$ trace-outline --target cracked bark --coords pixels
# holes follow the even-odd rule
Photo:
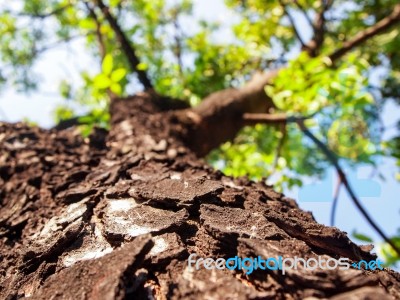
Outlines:
[[[339,229],[318,224],[310,213],[300,210],[295,201],[275,192],[271,187],[242,178],[232,179],[209,167],[193,151],[193,144],[188,143],[185,123],[177,122],[177,118],[197,119],[186,110],[177,112],[163,111],[152,94],[146,93],[127,99],[116,100],[111,104],[112,128],[109,133],[99,130],[83,140],[75,129],[48,131],[19,124],[0,124],[0,253],[2,261],[0,276],[0,299],[13,299],[29,296],[33,299],[124,299],[128,298],[185,299],[316,299],[395,299],[400,297],[400,275],[390,270],[379,271],[347,270],[313,271],[293,270],[284,275],[279,271],[263,271],[245,275],[243,271],[209,270],[188,271],[186,260],[191,252],[203,257],[256,256],[290,256],[315,257],[323,254],[326,258],[343,256],[355,260],[375,258],[367,248],[357,246]],[[234,112],[239,106],[251,112],[259,103],[254,97],[252,105],[235,102],[230,109]],[[242,98],[246,89],[227,92],[226,102]],[[208,109],[199,107],[195,112],[204,118]],[[217,105],[214,111],[222,108]]]
[[[86,140],[73,128],[48,131],[19,124],[0,123],[0,255],[2,267],[0,271],[0,299],[14,299],[25,297],[36,299],[123,299],[127,298],[186,299],[212,298],[217,299],[316,299],[400,299],[400,274],[389,270],[380,271],[346,270],[315,271],[293,270],[284,275],[278,271],[264,271],[245,275],[243,271],[209,270],[188,271],[186,259],[192,252],[204,257],[261,256],[342,257],[355,260],[375,258],[368,247],[359,247],[349,240],[347,234],[335,228],[318,224],[310,213],[302,211],[293,200],[273,191],[271,187],[242,178],[232,179],[212,169],[200,158],[222,142],[231,139],[249,121],[242,118],[245,114],[273,113],[274,105],[264,92],[264,86],[272,80],[278,71],[258,75],[243,88],[229,89],[212,94],[194,109],[185,108],[180,103],[161,98],[150,91],[128,99],[114,100],[111,105],[112,127],[110,133],[98,129]],[[334,61],[367,39],[399,22],[399,4],[392,14],[347,42],[329,57]],[[101,8],[111,24],[118,27],[105,6]],[[145,73],[141,74],[145,87],[152,87]],[[130,46],[121,33],[119,39],[121,45]],[[132,55],[131,64],[134,70],[139,60]],[[68,128],[72,123],[57,127]],[[135,54],[131,47],[126,52]]]

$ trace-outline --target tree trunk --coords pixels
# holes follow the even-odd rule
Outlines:
[[[366,247],[360,247],[351,242],[344,231],[318,224],[310,213],[300,210],[295,201],[275,192],[271,187],[242,178],[232,179],[206,165],[197,155],[205,153],[217,144],[213,139],[216,121],[203,122],[203,116],[213,116],[200,108],[196,111],[163,111],[150,94],[141,94],[129,99],[116,100],[111,104],[112,128],[109,133],[97,129],[88,139],[83,139],[75,128],[48,131],[19,124],[0,124],[0,250],[2,268],[0,274],[0,299],[27,297],[34,299],[155,299],[313,299],[317,298],[344,299],[400,299],[400,274],[387,269],[382,271],[348,270],[289,270],[284,274],[279,270],[257,270],[247,276],[244,271],[189,269],[187,259],[192,252],[202,257],[218,258],[241,257],[303,257],[348,258],[352,261],[376,259]],[[236,133],[237,127],[222,134],[227,138]],[[231,91],[236,99],[243,92]],[[207,143],[203,150],[195,148]]]

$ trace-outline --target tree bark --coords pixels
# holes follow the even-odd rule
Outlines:
[[[234,179],[210,168],[197,154],[206,152],[213,143],[196,151],[195,147],[206,140],[196,135],[201,141],[188,142],[188,133],[195,130],[186,126],[185,119],[192,125],[203,126],[205,118],[214,123],[205,103],[194,111],[165,112],[157,103],[162,103],[148,92],[131,98],[115,100],[111,105],[112,127],[109,133],[98,129],[86,140],[73,128],[60,131],[31,128],[21,124],[0,124],[0,251],[2,268],[0,274],[0,299],[27,297],[34,299],[122,299],[128,298],[159,299],[272,299],[393,299],[400,298],[400,274],[387,269],[383,271],[347,270],[292,270],[283,275],[281,271],[256,271],[249,275],[239,270],[189,270],[186,259],[192,252],[202,257],[274,257],[278,256],[311,258],[322,254],[326,258],[346,257],[353,261],[374,259],[368,248],[355,245],[343,231],[318,224],[310,213],[300,210],[295,201],[275,192],[271,187],[242,178]],[[244,109],[250,113],[260,103],[258,97],[254,97],[251,105],[240,101],[246,94],[248,87],[241,90],[230,90],[221,94],[222,100],[231,103],[231,118],[237,117],[236,112]],[[209,139],[215,134],[210,126]],[[216,104],[214,112],[223,109]],[[234,134],[232,130],[227,130],[226,136]]]

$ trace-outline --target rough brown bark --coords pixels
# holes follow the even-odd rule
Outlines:
[[[100,129],[87,139],[82,139],[74,128],[61,131],[48,131],[19,124],[0,124],[0,254],[2,268],[0,274],[0,299],[15,299],[28,296],[34,299],[121,299],[129,298],[158,299],[278,299],[395,299],[400,297],[400,275],[390,270],[378,271],[349,270],[315,271],[293,270],[284,275],[279,271],[258,271],[246,276],[242,271],[206,270],[190,271],[187,267],[187,257],[192,252],[204,257],[255,256],[304,256],[348,257],[353,260],[373,259],[374,255],[350,241],[346,234],[336,228],[319,225],[310,213],[300,210],[295,201],[273,191],[271,187],[244,179],[232,179],[212,169],[196,156],[185,141],[180,139],[186,127],[177,121],[176,113],[163,112],[147,93],[128,99],[115,100],[112,105],[112,130],[107,134]]]

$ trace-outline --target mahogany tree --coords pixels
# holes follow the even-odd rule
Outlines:
[[[263,180],[257,182],[238,176],[247,174],[254,180],[279,172],[283,175],[274,188],[301,184],[300,175],[319,175],[329,163],[335,167],[342,184],[362,213],[387,244],[387,257],[394,261],[399,254],[398,238],[388,238],[363,208],[343,172],[339,159],[352,163],[374,163],[377,156],[389,154],[398,158],[397,139],[380,141],[379,112],[387,98],[397,99],[399,58],[397,53],[400,6],[396,1],[377,2],[349,1],[226,1],[240,17],[234,27],[235,39],[222,42],[212,36],[219,26],[202,21],[195,29],[184,28],[193,11],[190,1],[174,3],[159,1],[21,1],[22,7],[13,3],[2,10],[1,45],[4,80],[24,88],[33,88],[31,67],[39,56],[61,42],[83,36],[94,56],[100,58],[101,68],[98,74],[82,73],[84,84],[81,88],[64,81],[60,87],[63,95],[88,107],[91,113],[79,117],[65,107],[58,108],[59,124],[50,131],[21,124],[0,124],[0,164],[0,226],[2,269],[0,276],[0,298],[130,298],[242,298],[279,299],[330,298],[335,299],[400,298],[400,276],[391,270],[290,270],[284,274],[278,270],[257,270],[249,274],[242,270],[191,270],[186,260],[192,252],[201,257],[267,257],[348,258],[353,262],[376,259],[370,246],[357,246],[339,229],[318,224],[310,213],[302,211],[294,201],[277,192]],[[370,87],[369,75],[378,65],[386,68],[385,82]],[[210,167],[203,159],[225,162],[224,174]],[[129,88],[140,84],[144,91],[128,97]]]

